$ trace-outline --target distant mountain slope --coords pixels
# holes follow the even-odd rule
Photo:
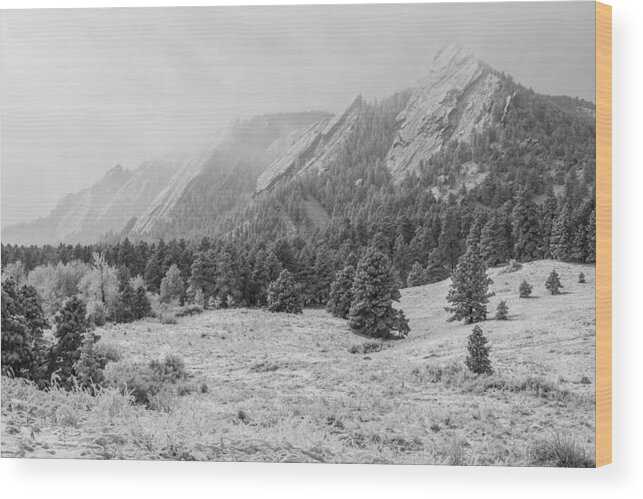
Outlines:
[[[142,163],[136,170],[128,170],[119,165],[107,172],[100,180],[90,187],[64,197],[49,215],[27,223],[10,226],[2,230],[2,242],[26,244],[36,244],[66,242],[71,243],[87,243],[96,241],[102,234],[110,231],[119,232],[132,217],[140,216],[150,203],[165,186],[180,164],[180,158],[159,158]]]
[[[213,218],[221,217],[230,209],[248,200],[254,190],[256,180],[268,165],[287,150],[298,137],[313,123],[327,119],[330,115],[323,112],[301,112],[257,116],[247,121],[235,123],[220,141],[204,152],[187,161],[149,207],[133,227],[129,234],[134,238],[175,237],[197,237],[212,224]]]

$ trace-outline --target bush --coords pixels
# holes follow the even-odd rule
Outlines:
[[[98,327],[104,326],[107,320],[108,311],[106,306],[101,302],[93,300],[89,302],[87,308],[88,320],[94,325]]]
[[[560,290],[563,286],[560,281],[559,276],[554,268],[550,274],[545,284],[546,289],[549,290],[552,295],[560,294]]]
[[[167,312],[162,312],[159,319],[161,324],[172,325],[179,323],[177,318],[174,314]]]
[[[533,288],[526,280],[525,281],[524,279],[519,288],[519,294],[520,298],[527,298],[531,295]]]
[[[389,348],[389,344],[381,341],[367,341],[367,342],[359,344],[352,345],[349,349],[349,353],[354,354],[365,354],[377,352],[381,351],[387,348]]]
[[[202,313],[203,313],[204,309],[201,305],[197,304],[190,304],[179,308],[175,314],[176,317],[180,317],[196,315]]]
[[[94,348],[97,353],[105,358],[109,362],[117,362],[121,360],[122,356],[121,349],[117,345],[103,341],[99,341],[99,342],[95,344]]]
[[[581,271],[579,274],[578,279],[578,283],[586,283],[586,281],[584,273]]]
[[[557,433],[552,438],[537,442],[530,448],[530,455],[532,460],[532,464],[539,466],[551,466],[569,468],[590,468],[595,467],[595,462],[582,447],[575,443],[570,437],[561,435]]]
[[[498,304],[496,311],[496,316],[495,316],[497,320],[507,320],[508,318],[508,309],[509,311],[507,304],[505,300],[501,300]]]
[[[175,395],[184,395],[198,388],[185,383],[188,377],[183,360],[175,355],[168,355],[162,361],[153,360],[146,364],[140,363],[127,363],[109,364],[105,370],[105,377],[108,383],[122,391],[131,395],[136,403],[152,408],[167,408],[166,396]]]

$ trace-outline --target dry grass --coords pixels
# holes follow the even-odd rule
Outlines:
[[[475,377],[462,367],[470,326],[448,322],[443,307],[449,281],[402,290],[402,306],[412,328],[409,338],[376,349],[350,331],[345,321],[332,317],[322,310],[306,310],[302,316],[269,313],[258,310],[219,310],[179,319],[177,324],[160,324],[157,319],[99,329],[102,340],[122,354],[122,362],[146,362],[173,353],[181,356],[194,379],[204,380],[208,389],[164,400],[164,411],[144,409],[114,390],[105,390],[96,398],[83,393],[39,392],[23,382],[2,378],[2,451],[4,456],[271,461],[356,462],[504,465],[556,465],[592,463],[594,452],[594,267],[535,261],[510,274],[491,269],[496,294],[488,308],[493,311],[498,300],[508,300],[509,321],[488,320],[481,325],[492,347],[493,377]],[[567,293],[556,297],[545,293],[544,281],[554,265]],[[524,278],[534,285],[533,299],[518,299],[518,286]],[[556,433],[565,445],[544,445]],[[581,268],[587,277],[587,284],[576,283]],[[27,434],[31,424],[40,428],[33,438]]]

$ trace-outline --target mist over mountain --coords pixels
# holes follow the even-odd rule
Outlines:
[[[233,124],[222,138],[205,151],[197,151],[192,157],[151,160],[132,172],[116,166],[92,187],[64,197],[48,217],[2,230],[4,243],[92,243],[107,233],[136,240],[178,238],[197,239],[261,225],[260,231],[291,234],[331,223],[355,214],[354,200],[363,200],[376,189],[399,194],[406,183],[420,186],[438,200],[476,189],[484,192],[482,203],[490,206],[487,190],[493,190],[496,195],[515,181],[528,185],[534,200],[543,195],[547,187],[561,186],[570,171],[591,179],[594,166],[594,106],[589,102],[568,97],[550,97],[537,94],[455,45],[447,45],[436,54],[429,74],[415,87],[378,102],[366,102],[360,95],[335,117],[321,111],[264,115]]]

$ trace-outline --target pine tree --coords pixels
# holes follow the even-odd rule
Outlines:
[[[338,272],[336,278],[332,284],[327,305],[327,310],[336,317],[347,319],[353,299],[352,289],[355,272],[355,267],[348,265]]]
[[[161,250],[157,249],[151,256],[146,265],[144,273],[144,277],[147,287],[153,292],[159,292],[161,283],[163,278],[162,262],[164,257]]]
[[[268,260],[268,256],[265,250],[259,250],[256,254],[251,276],[250,305],[265,306],[267,301],[267,292],[269,284],[272,280]]]
[[[589,263],[596,263],[596,213],[595,209],[590,213],[587,225],[587,254],[586,261]]]
[[[476,374],[492,374],[491,362],[489,358],[490,346],[487,345],[487,340],[483,333],[482,329],[477,325],[475,325],[468,341],[468,356],[465,361],[465,363],[469,370]]]
[[[104,375],[103,371],[107,363],[107,358],[94,347],[100,338],[90,330],[84,334],[79,351],[80,351],[79,359],[73,364],[73,371],[79,385],[84,388],[89,388],[93,390],[94,386],[102,386],[104,379]]]
[[[319,304],[326,304],[328,300],[331,286],[335,278],[335,263],[332,255],[330,251],[327,247],[323,246],[317,251],[314,269],[315,282],[314,291],[315,289],[314,298],[315,302]]]
[[[581,271],[579,274],[578,279],[578,283],[586,283],[586,281],[584,273]]]
[[[498,304],[496,311],[496,316],[495,316],[497,320],[507,320],[508,318],[508,309],[509,311],[507,304],[505,300],[501,300]]]
[[[1,317],[1,341],[2,373],[10,372],[17,377],[26,377],[36,381],[40,376],[40,366],[43,354],[43,330],[48,326],[35,288],[28,285],[22,285],[19,289],[14,279],[10,277],[2,282]]]
[[[116,323],[126,323],[131,322],[137,318],[133,307],[135,306],[136,298],[136,293],[131,284],[130,279],[130,273],[128,268],[122,265],[118,270],[117,276],[118,278],[118,292],[113,309],[113,318]]]
[[[542,246],[543,250],[543,258],[550,258],[553,256],[551,251],[552,243],[553,230],[558,211],[558,203],[553,191],[554,190],[550,188],[541,210],[541,225],[543,238],[543,242]]]
[[[211,297],[215,296],[216,290],[216,253],[211,249],[204,252],[197,253],[191,268],[190,286],[192,294],[195,296],[200,294],[203,300],[203,304],[207,305]]]
[[[300,287],[295,281],[294,277],[288,270],[284,269],[277,280],[272,282],[268,289],[268,296],[267,300],[268,306],[268,310],[272,312],[282,312],[300,314],[303,312],[303,306]]]
[[[486,266],[478,253],[474,251],[467,251],[459,260],[457,267],[452,277],[452,283],[446,300],[452,305],[445,310],[454,314],[448,321],[463,320],[468,324],[481,321],[486,319],[487,311],[486,305],[493,294],[489,292],[489,285],[492,281],[486,274]]]
[[[494,213],[489,219],[482,229],[480,237],[480,254],[487,264],[494,266],[508,261],[512,256],[511,242],[508,238],[508,233],[505,221],[499,213]]]
[[[549,290],[552,295],[560,294],[560,290],[563,286],[560,281],[559,276],[554,268],[550,274],[545,284],[546,289]]]
[[[531,295],[533,287],[525,280],[523,280],[523,281],[519,287],[519,294],[520,298],[527,298]]]
[[[572,215],[572,209],[571,205],[568,201],[559,213],[554,222],[552,232],[550,243],[551,253],[553,257],[562,261],[568,261],[572,259],[573,252],[574,234]]]
[[[390,338],[403,338],[409,333],[408,322],[402,313],[392,307],[392,302],[400,300],[400,293],[395,284],[395,278],[390,261],[378,248],[370,247],[358,265],[352,287],[353,300],[349,312],[349,325],[354,329],[362,333],[373,337]]]
[[[542,239],[536,206],[531,200],[527,191],[525,188],[521,188],[517,194],[516,201],[512,214],[512,234],[514,241],[514,257],[520,261],[527,261],[536,259],[541,257],[542,252],[540,250]]]
[[[83,337],[89,331],[91,327],[86,314],[86,305],[80,297],[74,296],[65,301],[65,302],[54,318],[56,344],[50,350],[50,373],[55,373],[61,385],[67,388],[71,387],[71,378],[74,374],[74,364],[80,359]]]
[[[181,275],[181,272],[176,264],[173,264],[168,270],[161,282],[160,291],[160,301],[163,303],[169,303],[175,301],[181,304],[183,303],[185,292],[185,285]]]
[[[222,251],[216,260],[216,274],[215,283],[216,295],[220,306],[226,308],[229,306],[239,306],[241,303],[241,279],[237,263],[233,255],[228,251]]]
[[[134,300],[131,308],[133,315],[136,320],[142,319],[150,316],[152,311],[151,307],[151,303],[148,298],[146,290],[144,284],[140,282],[133,286],[134,292]],[[140,280],[140,277],[135,278]]]
[[[407,278],[407,286],[410,287],[420,286],[428,283],[427,282],[425,270],[420,263],[416,261],[410,271]]]
[[[442,259],[449,267],[453,271],[462,252],[462,241],[460,235],[460,225],[459,214],[456,207],[450,207],[446,212],[442,220],[442,226],[438,244],[438,248]]]
[[[446,279],[452,274],[444,266],[441,261],[438,248],[436,248],[429,253],[428,262],[425,272],[426,283],[429,284],[441,281]]]

